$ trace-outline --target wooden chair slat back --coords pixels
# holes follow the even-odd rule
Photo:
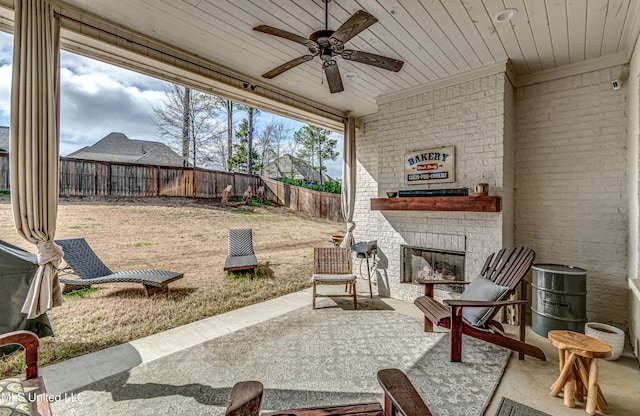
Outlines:
[[[490,266],[486,267],[489,271],[484,277],[501,286],[509,287],[510,289],[501,299],[506,299],[514,293],[518,285],[530,268],[535,257],[535,252],[529,248],[521,247],[516,247],[509,250],[503,249],[496,253]],[[488,320],[489,323],[497,314],[501,308],[494,308]]]
[[[535,258],[535,252],[530,249],[523,248],[523,250],[518,257],[513,268],[512,267],[511,273],[506,276],[505,282],[505,286],[511,287],[515,289],[527,273],[532,265]]]
[[[333,247],[329,248],[321,247],[323,248],[317,247],[314,250],[314,274],[352,274],[352,260],[351,251],[349,248]]]
[[[500,263],[500,261],[506,249],[502,249],[497,252],[492,254],[487,260],[488,264],[487,265],[486,272],[481,275],[490,280],[495,281],[496,273],[496,269]]]
[[[517,286],[528,271],[532,264],[535,257],[535,252],[529,248],[521,247],[516,247],[509,250],[503,249],[488,258],[481,274],[488,279],[499,285],[508,287],[513,291]]]
[[[485,262],[479,274],[485,277],[488,276],[488,270],[489,268],[492,264],[493,257],[497,254],[496,253],[492,253],[485,261]]]

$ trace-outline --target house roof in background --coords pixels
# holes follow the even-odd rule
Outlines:
[[[320,182],[320,173],[312,170],[308,163],[289,154],[285,154],[279,158],[266,164],[263,169],[263,176],[271,178],[288,178],[292,176],[294,179],[313,182]],[[326,174],[322,172],[322,181],[325,182],[334,180]]]
[[[4,126],[0,126],[0,151],[4,151],[8,152],[9,150],[9,127]]]
[[[66,156],[72,158],[90,160],[119,162],[160,165],[167,166],[183,166],[183,161],[182,156],[175,152],[163,143],[143,140],[133,140],[128,138],[124,133],[112,132],[93,145],[87,146],[72,153]]]

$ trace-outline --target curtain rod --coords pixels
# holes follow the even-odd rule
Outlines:
[[[284,94],[276,90],[257,84],[253,84],[249,81],[237,77],[204,65],[192,62],[190,60],[168,53],[133,40],[128,39],[124,36],[113,33],[101,28],[62,14],[58,12],[54,12],[55,16],[89,28],[97,31],[117,38],[133,45],[139,46],[149,50],[182,62],[214,73],[227,78],[231,80],[239,82],[243,84],[244,88],[249,88],[253,91],[258,88],[281,97],[311,108],[317,111],[337,117],[343,120],[347,119],[342,115],[312,105],[293,97]]]

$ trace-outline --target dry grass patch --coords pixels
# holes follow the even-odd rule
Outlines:
[[[141,284],[119,283],[100,285],[66,296],[64,304],[48,313],[56,335],[42,340],[40,349],[42,366],[152,334],[308,287],[312,266],[312,247],[329,245],[330,236],[343,232],[342,224],[311,218],[279,207],[263,206],[246,210],[231,209],[220,206],[217,201],[174,198],[119,199],[115,198],[70,198],[60,200],[56,239],[84,237],[105,264],[115,271],[152,268],[184,272],[184,278],[170,284],[170,292],[147,298]],[[253,228],[254,246],[260,265],[255,275],[224,274],[222,267],[227,251],[227,231],[231,228]],[[0,238],[32,252],[35,248],[17,236],[13,226],[9,197],[0,196]],[[22,370],[19,361],[14,357],[0,362],[1,377]]]

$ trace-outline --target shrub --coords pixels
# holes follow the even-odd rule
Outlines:
[[[292,178],[278,178],[278,181],[287,184],[315,190],[321,192],[339,194],[341,193],[341,184],[336,181],[329,181],[322,184],[312,184],[303,182],[303,181]]]

